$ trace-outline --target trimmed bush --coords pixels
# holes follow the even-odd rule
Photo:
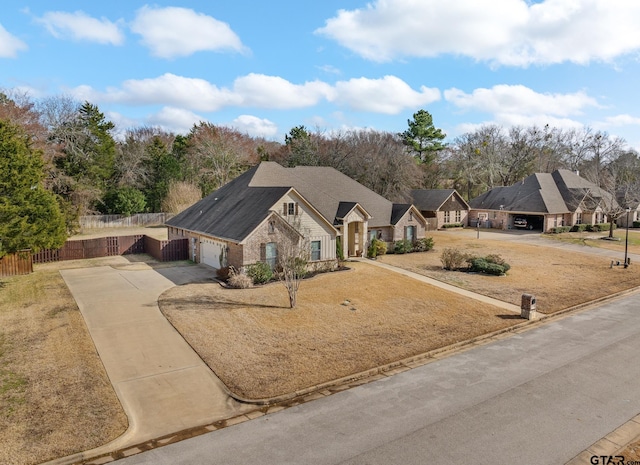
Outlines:
[[[597,224],[587,225],[587,229],[585,229],[589,232],[594,232],[609,231],[610,229],[610,223],[601,223]],[[613,227],[613,229],[616,229],[616,226],[614,222]]]
[[[378,256],[386,254],[387,250],[387,245],[385,242],[378,239],[373,239],[368,249],[367,254],[368,258],[375,258]]]
[[[434,242],[433,238],[429,237],[428,238],[424,238],[416,240],[413,245],[413,251],[416,252],[423,252],[432,250],[434,246]]]
[[[413,246],[410,240],[404,239],[403,240],[399,240],[394,243],[394,249],[393,249],[395,254],[402,254],[409,253],[413,251]]]
[[[442,228],[448,229],[446,228],[460,228],[464,227],[462,223],[446,223],[448,224],[444,224],[443,223]]]
[[[564,233],[568,232],[572,230],[572,228],[568,226],[561,226],[557,227],[551,228],[547,231],[548,233],[557,234]]]
[[[273,276],[273,272],[267,263],[263,262],[257,262],[247,266],[246,269],[246,273],[252,280],[253,284],[263,284],[271,280]]]
[[[484,257],[473,258],[468,261],[470,267],[470,271],[500,276],[505,274],[510,270],[510,265],[504,261],[504,260],[499,254],[491,254]]]
[[[632,226],[634,228],[640,228],[640,221],[633,221]]]
[[[582,232],[586,231],[588,226],[591,226],[587,224],[575,224],[577,225],[573,225],[570,229],[570,232]]]
[[[440,259],[444,269],[453,271],[467,268],[469,261],[476,257],[474,257],[457,249],[451,248],[445,248],[441,254]]]

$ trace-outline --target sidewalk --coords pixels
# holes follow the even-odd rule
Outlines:
[[[174,267],[155,270],[139,263],[133,271],[106,266],[93,268],[62,270],[61,273],[80,309],[111,382],[129,420],[129,427],[123,435],[110,443],[92,450],[56,461],[56,463],[73,463],[190,428],[237,416],[256,407],[241,404],[229,397],[222,383],[159,311],[157,300],[161,293],[178,284],[208,279],[213,271],[197,266]]]

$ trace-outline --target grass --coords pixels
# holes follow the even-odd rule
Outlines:
[[[127,421],[105,372],[79,311],[58,271],[60,267],[78,266],[77,262],[36,266],[34,274],[2,279],[0,291],[0,448],[3,465],[34,464],[102,445],[123,433],[127,426]]]
[[[548,247],[507,240],[503,236],[499,240],[478,238],[464,232],[438,232],[432,232],[436,245],[432,252],[401,255],[386,255],[378,258],[383,262],[425,275],[459,287],[520,306],[523,293],[536,295],[538,312],[551,313],[618,292],[640,286],[640,266],[610,268],[611,258]],[[479,256],[498,254],[512,266],[506,277],[499,277],[443,270],[440,255],[443,248],[455,248]],[[623,251],[618,242],[595,240],[595,242]],[[621,259],[622,255],[613,253],[612,257]]]
[[[611,250],[624,251],[626,231],[624,228],[614,230],[614,237],[620,240],[614,241],[601,240],[609,235],[608,231],[594,233],[582,232],[554,234],[545,235],[545,238],[557,241],[568,243],[604,248]],[[630,253],[640,253],[640,231],[629,229],[628,245]]]
[[[228,387],[238,395],[255,399],[281,395],[380,366],[522,322],[519,315],[427,285],[417,280],[364,263],[349,263],[351,270],[320,275],[301,283],[297,308],[289,310],[286,290],[280,282],[245,290],[221,288],[217,283],[193,284],[172,288],[162,295],[159,302],[162,312]]]

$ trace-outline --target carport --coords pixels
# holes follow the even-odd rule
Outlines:
[[[508,224],[509,229],[536,230],[543,231],[544,221],[544,215],[539,215],[528,213],[509,213]],[[522,226],[519,220],[523,220],[522,219],[526,220],[526,226]]]

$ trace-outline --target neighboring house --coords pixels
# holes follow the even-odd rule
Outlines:
[[[628,217],[629,227],[633,227],[633,223],[639,221],[640,215],[640,204],[636,203],[632,203],[629,207],[628,215],[626,212],[621,215],[617,218],[616,223],[618,227],[627,227],[627,219]]]
[[[608,193],[572,171],[560,169],[550,173],[536,173],[511,186],[494,188],[470,201],[470,224],[475,227],[479,221],[480,226],[503,229],[519,228],[534,229],[545,231],[558,226],[572,226],[576,224],[594,224],[607,222],[606,211],[610,210],[612,205],[618,206],[615,199]]]
[[[192,260],[218,268],[229,265],[239,268],[260,261],[265,261],[273,267],[277,261],[278,254],[286,242],[302,237],[309,243],[311,266],[333,266],[336,262],[336,242],[340,240],[345,257],[364,255],[372,238],[377,238],[390,243],[404,238],[414,240],[425,236],[426,221],[413,205],[395,204],[336,170],[328,167],[304,167],[286,168],[274,162],[262,162],[171,219],[167,223],[170,238],[186,237],[190,239]]]
[[[470,207],[455,189],[420,189],[410,191],[413,203],[427,220],[429,229],[438,229],[447,224],[461,224],[467,227]]]

